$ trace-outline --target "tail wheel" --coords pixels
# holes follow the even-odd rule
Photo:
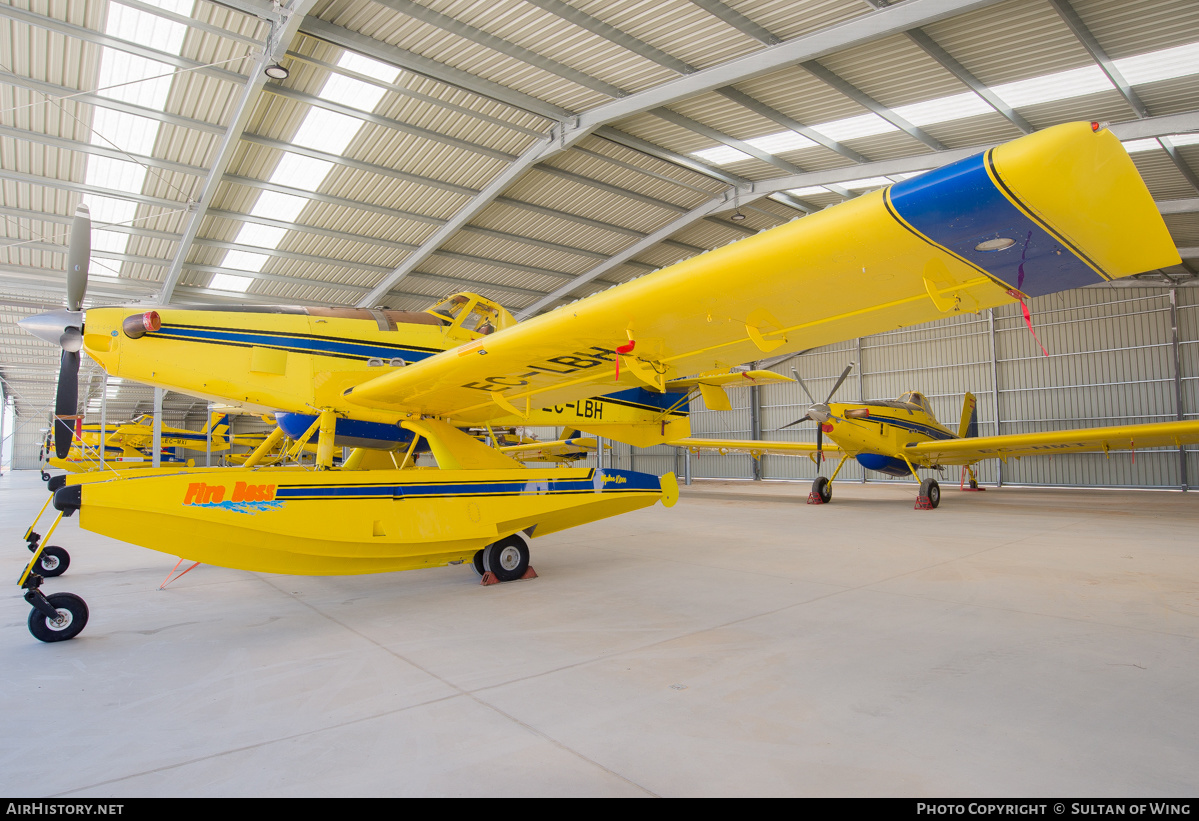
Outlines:
[[[54,593],[45,598],[58,614],[57,618],[51,619],[36,609],[31,611],[28,622],[29,631],[37,639],[44,642],[54,642],[72,639],[82,631],[87,624],[89,613],[87,606],[83,599],[71,593]]]
[[[940,500],[940,490],[938,482],[934,479],[929,478],[922,481],[918,492],[920,496],[927,497],[932,508],[937,508]]]
[[[823,503],[827,503],[831,501],[832,493],[831,484],[826,477],[818,477],[814,480],[811,491],[819,496]]]
[[[60,576],[66,571],[70,563],[69,553],[61,547],[51,545],[44,547],[33,570],[42,577],[50,578]]]
[[[484,569],[492,574],[501,582],[517,580],[524,576],[529,567],[530,553],[526,539],[520,534],[514,534],[488,546],[482,551]]]

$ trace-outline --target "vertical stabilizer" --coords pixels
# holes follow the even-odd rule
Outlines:
[[[960,438],[969,438],[978,436],[978,429],[976,399],[972,393],[967,392],[964,397],[963,405],[958,434]]]

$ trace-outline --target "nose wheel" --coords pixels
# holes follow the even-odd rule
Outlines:
[[[60,576],[68,569],[70,562],[70,555],[64,548],[51,545],[43,548],[40,555],[34,565],[33,572],[45,578],[50,578]]]
[[[35,604],[29,616],[28,629],[34,637],[44,642],[55,642],[69,640],[78,635],[87,624],[89,613],[85,600],[71,593],[55,593],[42,599],[45,603],[45,609]],[[47,611],[52,611],[54,615],[49,615]]]

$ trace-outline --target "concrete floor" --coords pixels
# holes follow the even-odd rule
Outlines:
[[[156,589],[175,559],[80,531],[72,519],[51,540],[71,550],[73,567],[45,589],[83,595],[92,611],[85,633],[71,642],[43,645],[26,632],[27,607],[14,584],[0,601],[3,724],[0,794],[40,796],[654,795],[1013,796],[1193,796],[1199,793],[1199,498],[1196,494],[1008,489],[969,494],[947,488],[939,511],[914,511],[914,487],[839,484],[831,506],[806,507],[807,485],[704,482],[692,486],[674,509],[654,508],[534,541],[537,580],[482,588],[471,570],[458,567],[377,576],[325,578],[273,576],[201,566],[162,593]],[[15,581],[27,556],[19,537],[45,496],[35,473],[0,476],[3,578]]]

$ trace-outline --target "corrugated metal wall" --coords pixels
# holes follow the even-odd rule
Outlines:
[[[14,419],[14,431],[5,431],[5,437],[11,436],[12,447],[10,469],[15,470],[39,469],[38,455],[44,433],[50,425],[46,416],[33,417],[16,415]]]
[[[1173,295],[1167,287],[1108,287],[1081,289],[1028,301],[1035,330],[1050,355],[1046,357],[1028,329],[1018,304],[813,350],[772,367],[789,376],[794,366],[817,400],[823,400],[848,362],[856,362],[855,369],[838,391],[834,400],[890,399],[909,389],[926,394],[939,421],[956,430],[965,391],[977,396],[981,435],[1175,420],[1179,417],[1179,397],[1185,419],[1199,418],[1199,288],[1178,288]],[[1037,485],[1178,488],[1185,482],[1177,448],[1131,453],[1061,455],[983,462],[979,474],[980,481]],[[804,414],[808,402],[796,383],[760,388],[762,438],[814,441],[815,425],[808,421],[784,431],[774,431]],[[693,436],[751,438],[750,391],[733,394],[733,413],[711,412],[694,403]],[[690,457],[693,478],[754,478],[753,461],[749,456],[704,454]],[[765,479],[812,479],[816,466],[805,458],[765,456],[760,471]],[[1188,449],[1186,476],[1193,483],[1199,475],[1199,448]],[[837,481],[862,481],[862,469],[848,463]],[[868,474],[867,481],[894,481],[879,474]],[[1176,383],[1174,315],[1177,319],[1177,379]],[[946,470],[945,482],[959,479]]]

